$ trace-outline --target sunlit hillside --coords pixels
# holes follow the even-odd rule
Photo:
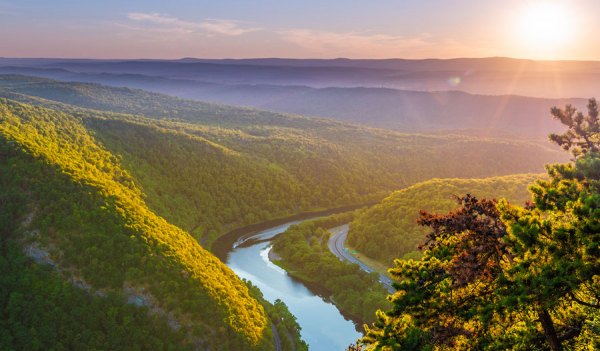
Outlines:
[[[394,259],[401,258],[420,258],[421,254],[417,249],[418,245],[425,242],[425,235],[429,232],[429,228],[418,226],[415,221],[419,216],[419,211],[424,210],[436,213],[445,213],[458,207],[457,203],[453,196],[463,196],[467,194],[481,198],[490,198],[505,199],[520,206],[532,197],[527,188],[544,174],[528,174],[480,179],[435,179],[413,185],[405,189],[397,191],[361,215],[351,222],[348,238],[348,243],[364,254],[382,262],[392,268]]]

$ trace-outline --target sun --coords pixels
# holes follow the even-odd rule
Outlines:
[[[562,45],[573,39],[573,29],[574,23],[573,16],[569,7],[562,3],[545,1],[532,4],[524,9],[520,16],[516,30],[516,34],[523,44],[528,46],[532,49],[557,49]]]

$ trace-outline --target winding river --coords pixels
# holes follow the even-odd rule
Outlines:
[[[282,220],[273,221],[232,231],[213,243],[213,252],[241,278],[248,279],[261,290],[268,301],[273,302],[277,299],[282,300],[294,315],[302,329],[302,338],[308,343],[310,350],[322,351],[342,350],[362,336],[362,322],[338,309],[329,299],[329,292],[318,285],[303,281],[289,275],[282,269],[269,261],[268,254],[274,237],[283,232],[290,226],[304,220],[315,218],[319,216],[348,211],[358,207],[352,207],[311,214],[299,215]]]

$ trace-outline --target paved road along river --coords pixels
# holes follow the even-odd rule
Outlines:
[[[334,228],[328,231],[335,234],[331,235],[330,239],[328,243],[330,251],[333,253],[343,261],[348,261],[352,263],[356,263],[360,265],[361,269],[367,272],[375,272],[375,270],[366,265],[357,259],[354,255],[350,253],[345,251],[345,242],[348,232],[349,226],[347,224]],[[390,294],[393,294],[395,291],[391,285],[393,281],[380,273],[380,281],[388,290]]]

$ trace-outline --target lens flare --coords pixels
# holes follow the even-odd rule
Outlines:
[[[532,4],[524,10],[518,20],[517,31],[517,35],[523,43],[533,49],[555,49],[564,44],[573,38],[573,31],[574,25],[573,16],[570,8],[564,4],[559,2],[549,2],[545,1]]]

